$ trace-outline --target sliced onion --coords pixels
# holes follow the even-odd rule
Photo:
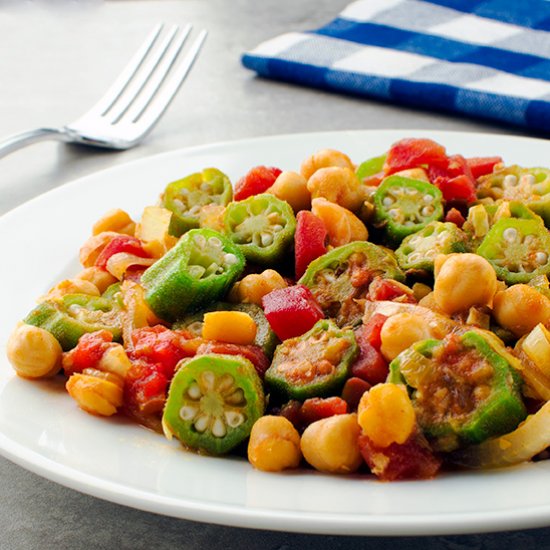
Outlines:
[[[107,261],[106,268],[108,272],[119,280],[121,281],[127,269],[131,266],[141,265],[142,266],[149,266],[156,262],[156,258],[145,258],[137,256],[136,255],[124,252],[120,252],[112,255]]]
[[[539,322],[522,341],[521,347],[526,354],[535,364],[539,370],[547,376],[550,376],[550,334],[543,324]]]
[[[456,464],[470,468],[494,468],[507,466],[528,461],[550,446],[550,401],[545,403],[539,411],[529,417],[514,431],[494,439],[489,440],[478,445],[469,447],[451,454],[449,459]]]

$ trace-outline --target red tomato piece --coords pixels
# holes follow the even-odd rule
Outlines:
[[[463,224],[465,223],[465,219],[461,212],[457,209],[453,207],[446,213],[445,218],[445,222],[449,222],[454,223],[457,227],[462,228]]]
[[[350,410],[357,410],[362,395],[371,388],[371,385],[366,381],[358,377],[350,377],[346,382],[343,388],[341,396],[343,400],[347,403]]]
[[[495,165],[502,163],[503,159],[499,156],[495,156],[493,157],[474,157],[466,159],[468,165],[474,178],[476,179],[484,175],[492,173],[494,169]]]
[[[239,201],[247,198],[251,196],[263,193],[270,187],[271,187],[281,172],[280,169],[273,167],[261,166],[254,167],[244,176],[236,182],[234,192],[234,200]]]
[[[298,213],[296,218],[295,243],[295,271],[296,279],[300,278],[306,270],[310,262],[314,260],[327,252],[326,242],[327,238],[327,232],[324,224],[322,220],[309,211],[303,210]]]
[[[302,430],[301,412],[302,402],[295,400],[290,400],[281,407],[278,411],[273,413],[284,417],[291,422],[296,429],[300,431]]]
[[[310,290],[302,285],[296,285],[274,290],[262,297],[262,305],[267,319],[271,327],[281,341],[306,333],[319,320],[324,318],[324,314]]]
[[[101,252],[96,260],[95,265],[105,270],[109,258],[115,254],[123,252],[129,253],[144,258],[150,256],[143,248],[140,240],[135,237],[124,235],[119,235],[121,236],[114,237],[105,247]]]
[[[132,363],[125,380],[124,395],[125,406],[132,415],[136,414],[144,424],[148,424],[146,418],[142,418],[142,415],[153,415],[162,412],[166,398],[169,380],[162,372],[163,366],[159,364],[151,364],[141,360],[137,360]]]
[[[82,372],[85,368],[96,368],[104,353],[110,347],[112,340],[112,333],[106,330],[102,330],[92,333],[87,333],[81,336],[76,347],[72,350],[64,354],[63,363],[64,373],[69,376],[70,374]]]
[[[476,196],[475,185],[469,177],[465,175],[460,175],[450,179],[444,178],[437,178],[434,183],[441,191],[445,200],[448,201],[465,201],[469,203],[474,201],[478,198]]]
[[[368,298],[373,301],[390,301],[395,300],[406,303],[417,303],[412,290],[392,279],[384,279],[381,277],[376,277],[369,286],[368,293]]]
[[[384,448],[377,447],[366,435],[360,435],[358,440],[361,453],[365,461],[376,476],[384,481],[424,479],[434,478],[441,466],[441,459],[434,455],[426,443],[417,437],[412,437],[403,444],[394,443]]]
[[[447,161],[446,149],[441,145],[432,140],[424,138],[405,138],[393,144],[388,152],[384,168],[387,175],[403,170],[426,165],[430,166],[435,165],[446,165]]]
[[[242,345],[213,341],[209,341],[199,346],[197,350],[197,355],[201,355],[210,353],[234,355],[242,356],[250,361],[254,366],[259,376],[263,379],[265,372],[270,367],[270,361],[260,347],[255,345]]]
[[[318,420],[341,414],[347,414],[348,410],[348,406],[346,401],[340,397],[333,397],[322,398],[316,397],[305,400],[300,409],[300,413],[302,424],[305,427]]]
[[[359,355],[355,361],[351,366],[351,375],[367,382],[371,385],[384,382],[386,380],[389,370],[388,363],[380,352],[381,340],[380,334],[383,325],[387,317],[380,314],[375,314],[368,322],[355,330],[356,340],[360,350]]]
[[[151,364],[156,364],[168,381],[172,378],[177,363],[183,358],[193,356],[196,351],[196,346],[183,331],[173,331],[161,325],[136,329],[132,333],[133,348],[129,353],[130,359],[139,359]]]

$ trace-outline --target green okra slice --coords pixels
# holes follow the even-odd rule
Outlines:
[[[186,329],[199,338],[202,333],[204,314],[211,311],[241,311],[248,314],[255,321],[257,328],[254,344],[262,349],[267,357],[271,358],[275,349],[279,341],[276,335],[272,329],[261,307],[251,303],[240,303],[216,302],[199,312],[187,315],[173,324],[173,329]]]
[[[358,348],[353,331],[349,329],[341,329],[331,320],[321,319],[308,332],[298,337],[287,339],[276,348],[272,364],[265,374],[265,382],[272,392],[286,399],[294,399],[302,401],[311,397],[322,397],[339,393],[348,376],[349,368],[358,353]]]
[[[434,221],[425,226],[423,229],[405,238],[395,252],[397,260],[401,268],[408,272],[424,271],[433,273],[435,257],[439,254],[447,254],[467,251],[467,235],[457,227],[454,223],[446,222]]]
[[[478,248],[476,253],[487,259],[493,266],[499,278],[509,284],[520,283],[526,283],[536,276],[550,274],[550,236],[545,226],[538,219],[504,218],[496,222],[489,231]]]
[[[114,300],[103,297],[92,296],[84,294],[70,294],[58,299],[44,301],[34,308],[24,320],[27,324],[36,326],[48,331],[58,340],[63,350],[68,351],[76,346],[80,337],[84,334],[104,330],[111,332],[115,341],[120,340],[122,335],[120,319],[120,308]]]
[[[162,423],[167,438],[175,435],[187,448],[214,455],[226,454],[248,437],[255,421],[263,415],[265,408],[265,398],[261,381],[252,363],[243,357],[218,354],[206,354],[181,362],[175,375],[171,382],[163,414]]]
[[[292,209],[289,204],[268,193],[254,195],[244,200],[230,203],[226,209],[224,216],[225,233],[240,249],[248,260],[255,263],[271,265],[282,258],[292,244],[296,225],[295,217]]]
[[[214,230],[205,228],[191,230],[184,234],[173,248],[145,271],[141,279],[141,283],[145,289],[145,300],[157,316],[164,320],[172,322],[183,316],[187,311],[199,309],[222,298],[242,272],[245,264],[245,259],[238,247],[227,238]]]
[[[384,179],[373,195],[375,209],[374,222],[375,226],[383,228],[390,242],[399,243],[407,236],[420,230],[433,221],[440,220],[443,216],[443,200],[441,191],[435,186],[426,182],[398,176],[391,176]]]
[[[479,178],[476,192],[479,198],[486,198],[521,201],[534,212],[542,217],[546,226],[550,228],[550,169],[539,167],[526,168],[515,165],[498,170],[491,174]]]
[[[333,318],[338,326],[353,325],[360,323],[364,312],[364,308],[361,302],[366,296],[370,284],[375,277],[389,278],[404,282],[405,277],[392,253],[386,249],[365,241],[357,241],[335,248],[312,262],[297,284],[302,284],[310,289],[327,318]]]
[[[207,168],[198,173],[194,173],[174,182],[169,183],[161,196],[161,205],[172,212],[169,229],[170,233],[175,236],[180,236],[188,230],[199,227],[199,215],[202,207],[209,204],[226,205],[232,200],[232,186],[228,177],[218,169],[212,168]]]
[[[386,160],[387,154],[383,154],[376,157],[370,158],[364,161],[357,167],[356,172],[357,177],[362,181],[366,178],[374,175],[380,173],[383,169]]]
[[[521,376],[503,355],[497,352],[479,332],[469,331],[459,335],[451,335],[442,340],[429,339],[414,344],[395,358],[390,365],[389,381],[396,383],[405,383],[408,387],[420,427],[432,444],[435,450],[449,452],[463,446],[478,443],[513,430],[526,416],[526,411],[521,395]]]

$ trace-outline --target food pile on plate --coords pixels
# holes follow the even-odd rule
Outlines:
[[[210,167],[167,184],[157,205],[146,207],[137,221],[118,208],[100,217],[80,251],[81,272],[51,289],[16,327],[8,343],[8,357],[18,375],[32,380],[56,376],[83,411],[100,416],[123,414],[182,443],[186,449],[210,455],[243,454],[256,469],[275,472],[307,465],[326,473],[369,472],[384,480],[433,478],[442,468],[490,468],[543,458],[550,441],[550,282],[550,169],[506,165],[500,157],[465,158],[426,138],[407,138],[357,165],[343,152],[326,148],[311,155],[296,172],[261,165],[251,168],[234,186],[222,171]]]

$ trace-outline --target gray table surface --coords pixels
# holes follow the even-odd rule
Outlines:
[[[145,143],[129,152],[109,153],[52,143],[34,145],[0,161],[0,215],[35,196],[74,179],[108,167],[161,152],[199,144],[282,133],[346,129],[437,129],[523,135],[521,130],[318,91],[260,79],[240,65],[240,54],[262,41],[285,31],[312,29],[332,19],[348,0],[231,0],[54,1],[0,0],[0,135],[7,135],[41,126],[59,125],[77,117],[83,109],[95,101],[133,52],[153,23],[160,21],[181,23],[192,22],[211,31],[203,55],[164,119]],[[476,535],[392,538],[305,535],[217,526],[159,516],[103,501],[55,484],[0,458],[0,549],[71,548],[180,548],[193,549],[252,548],[287,550],[294,548],[392,548],[453,549],[550,548],[550,528]]]

